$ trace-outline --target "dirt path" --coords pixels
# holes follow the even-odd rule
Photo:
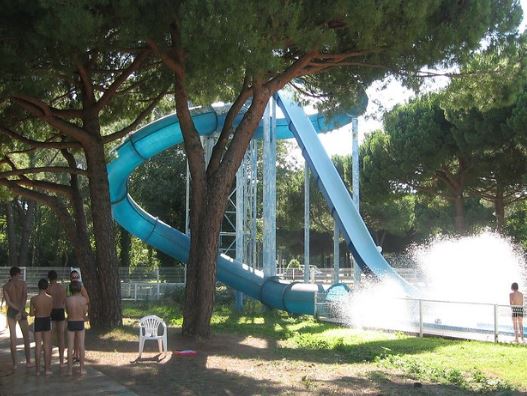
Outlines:
[[[137,341],[130,333],[128,341],[117,341],[111,338],[102,339],[94,337],[88,341],[90,363],[99,370],[140,395],[309,395],[466,395],[467,393],[450,386],[427,384],[417,384],[396,372],[378,368],[372,364],[350,364],[343,362],[339,355],[322,354],[318,351],[309,352],[283,348],[275,342],[259,338],[217,334],[205,342],[194,342],[179,336],[179,329],[169,328],[169,353],[165,356],[158,354],[155,343],[146,344],[142,361],[137,361]],[[187,349],[198,351],[195,357],[178,356],[173,351]]]
[[[5,316],[0,312],[0,396],[25,395],[74,395],[78,396],[107,395],[133,396],[137,394],[123,386],[117,381],[103,374],[92,366],[87,368],[87,374],[83,376],[77,373],[78,367],[74,367],[74,374],[69,376],[66,369],[60,369],[58,362],[58,351],[55,347],[52,363],[52,375],[46,376],[42,372],[40,377],[36,377],[35,368],[26,369],[21,333],[18,339],[17,355],[18,367],[14,372],[11,367],[9,340],[9,332],[5,325]],[[34,343],[32,343],[31,356],[34,363]]]

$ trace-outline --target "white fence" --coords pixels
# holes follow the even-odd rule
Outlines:
[[[318,268],[315,266],[310,266],[310,274],[309,278],[312,283],[317,283],[332,284],[334,277],[334,269],[330,268]],[[303,281],[304,277],[304,272],[303,268],[278,268],[277,275],[287,280],[296,281]],[[410,268],[395,268],[398,274],[410,283],[415,284],[421,282],[421,275],[417,270]],[[353,268],[339,268],[339,283],[353,284],[354,272]]]
[[[119,272],[121,283],[121,293],[122,299],[141,300],[150,300],[157,299],[177,288],[184,286],[186,277],[186,267],[174,267],[154,269],[152,270],[139,267],[134,268],[120,267]],[[58,275],[58,282],[68,284],[70,272],[74,269],[80,272],[79,268],[69,267],[21,267],[22,275],[28,286],[28,294],[36,294],[38,291],[37,283],[42,278],[47,278],[48,271],[55,270]],[[10,267],[0,267],[0,285],[5,284],[9,278],[9,271]]]
[[[508,305],[492,304],[484,303],[401,298],[384,299],[380,301],[365,302],[362,307],[355,305],[351,298],[329,301],[327,293],[316,293],[315,316],[326,321],[343,323],[356,327],[414,333],[420,336],[427,335],[498,342],[512,342],[514,338],[514,332],[512,320],[512,307]],[[524,333],[527,337],[527,330],[524,323]]]
[[[157,299],[177,288],[185,286],[186,272],[186,266],[178,267],[164,267],[157,269],[146,269],[142,267],[131,268],[123,267],[118,268],[121,282],[121,295],[124,300],[152,300]],[[72,269],[81,270],[73,267],[21,267],[22,275],[28,285],[28,290],[30,294],[38,293],[37,284],[40,278],[47,278],[48,270],[56,270],[59,283],[69,283],[69,275]],[[311,265],[309,280],[314,283],[333,284],[334,270],[330,268],[318,268]],[[286,280],[303,282],[304,276],[304,269],[290,269],[278,268],[277,275]],[[403,278],[414,284],[419,282],[419,275],[414,269],[396,269]],[[340,268],[339,273],[339,283],[353,284],[353,268]],[[0,267],[0,286],[9,280],[9,267]]]

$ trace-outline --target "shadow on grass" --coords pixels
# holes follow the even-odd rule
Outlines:
[[[370,363],[386,355],[392,354],[413,355],[431,351],[441,345],[435,342],[425,343],[420,342],[416,344],[414,339],[402,339],[400,340],[387,340],[369,341],[359,344],[339,346],[335,348],[290,348],[286,347],[276,348],[257,349],[250,346],[242,345],[236,348],[236,355],[233,351],[225,350],[223,355],[234,357],[241,359],[252,359],[256,358],[268,360],[285,359],[316,363],[334,364],[335,363]]]
[[[345,393],[347,389],[364,389],[374,387],[383,391],[378,394],[397,395],[452,395],[456,396],[481,394],[482,393],[460,389],[454,386],[442,384],[428,384],[410,380],[404,380],[399,377],[375,370],[367,374],[367,378],[345,376],[331,381],[319,381],[332,385]]]
[[[331,364],[336,363],[368,363],[386,355],[413,355],[432,351],[439,347],[459,343],[460,341],[445,340],[433,338],[418,339],[410,338],[366,341],[355,344],[348,344],[338,343],[331,345],[323,341],[306,347],[301,345],[297,347],[280,347],[276,338],[262,337],[249,331],[241,333],[214,332],[210,339],[202,340],[182,336],[180,328],[170,327],[168,331],[168,343],[169,351],[191,349],[199,351],[201,354],[231,357],[242,359],[253,359],[276,360],[282,359]],[[86,345],[88,350],[104,352],[138,352],[138,340],[137,329],[129,326],[125,326],[108,333],[87,332]],[[263,342],[259,347],[252,346],[245,342],[248,336],[262,338]],[[145,343],[145,351],[157,351],[157,343]],[[260,326],[270,326],[274,324],[267,321]],[[252,324],[247,325],[250,329]]]
[[[253,304],[242,314],[229,307],[220,305],[216,307],[213,318],[211,339],[200,343],[193,339],[182,337],[179,328],[171,326],[168,333],[169,339],[169,349],[175,350],[190,349],[198,349],[206,353],[235,357],[243,359],[260,358],[271,360],[278,358],[283,358],[313,362],[336,363],[358,363],[375,361],[376,358],[391,354],[412,355],[431,351],[442,346],[460,342],[434,338],[417,339],[411,338],[366,341],[357,343],[351,343],[343,338],[333,337],[328,340],[320,335],[325,331],[339,327],[332,324],[317,322],[306,316],[294,317],[275,310],[267,310],[260,304]],[[109,333],[88,333],[87,348],[91,350],[132,352],[138,349],[138,327],[124,326]],[[177,304],[145,303],[125,304],[125,316],[136,320],[146,314],[155,314],[161,317],[168,323],[181,322],[181,310]],[[265,339],[265,346],[254,347],[243,341],[248,337],[256,337]],[[297,347],[280,347],[278,341],[292,338],[296,341]],[[235,349],[223,348],[222,341],[234,345],[239,345]],[[218,346],[217,339],[222,340]]]

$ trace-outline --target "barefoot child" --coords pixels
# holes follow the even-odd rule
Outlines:
[[[56,333],[58,343],[60,367],[64,367],[65,331],[66,322],[65,321],[65,311],[66,291],[65,287],[56,282],[58,277],[56,271],[52,270],[48,272],[49,287],[47,293],[52,296],[53,304],[53,308],[51,313],[52,329],[52,333]]]
[[[21,278],[21,269],[15,266],[10,269],[10,280],[3,286],[3,293],[7,306],[7,322],[10,334],[10,345],[13,370],[16,369],[17,362],[16,355],[16,342],[17,344],[16,327],[18,322],[23,336],[24,344],[24,348],[26,359],[26,367],[33,367],[30,356],[30,347],[27,316],[25,310],[25,306],[27,298],[27,287],[26,282]]]
[[[82,280],[80,274],[77,270],[72,270],[70,274],[70,281],[72,282],[77,281],[80,283],[81,287],[81,295],[87,300],[88,308],[88,312],[89,310],[89,305],[90,301],[89,296],[82,282]],[[77,343],[77,338],[75,341],[73,357],[73,362],[79,362],[79,347]],[[68,295],[68,296],[71,295],[71,291]]]
[[[514,282],[511,286],[510,301],[512,308],[512,318],[515,335],[515,342],[519,342],[519,338],[524,343],[523,324],[523,319],[524,311],[523,313],[524,298],[523,294],[519,290],[518,283]]]
[[[40,372],[41,343],[43,343],[44,353],[44,358],[45,374],[50,376],[51,372],[51,315],[53,303],[52,301],[52,297],[47,294],[48,282],[46,279],[42,279],[38,282],[39,294],[31,298],[30,303],[30,316],[35,316],[34,327],[35,351],[36,375],[39,376]]]
[[[77,281],[73,281],[70,285],[71,296],[66,298],[66,310],[68,317],[67,328],[68,332],[67,336],[68,348],[68,373],[72,375],[73,353],[74,345],[78,345],[79,349],[80,370],[81,374],[85,374],[84,365],[85,350],[84,343],[85,330],[84,329],[84,322],[87,316],[88,308],[88,303],[85,297],[81,296],[81,283]]]

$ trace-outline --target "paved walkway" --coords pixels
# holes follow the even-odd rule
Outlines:
[[[134,396],[138,395],[88,365],[86,375],[82,376],[78,373],[78,366],[74,367],[74,376],[68,376],[66,369],[60,369],[58,362],[58,352],[56,347],[53,351],[52,366],[53,375],[45,376],[43,372],[38,378],[35,373],[35,368],[26,369],[22,339],[20,333],[17,348],[18,367],[14,373],[11,369],[11,364],[9,342],[9,332],[6,326],[6,317],[0,312],[0,396],[23,395],[35,395],[40,394],[44,396],[56,394],[61,395],[75,394],[76,396],[89,395],[110,395]],[[31,343],[31,358],[34,363],[34,344]]]

